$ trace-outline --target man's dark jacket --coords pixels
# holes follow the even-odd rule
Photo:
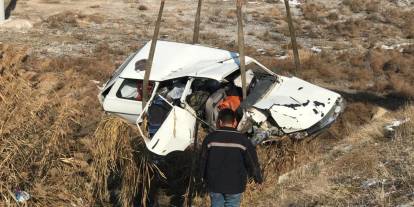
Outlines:
[[[257,183],[261,183],[262,179],[256,151],[250,140],[245,135],[238,132],[234,129],[225,127],[210,134],[204,139],[202,146],[200,164],[201,175],[207,183],[207,187],[210,192],[230,194],[236,194],[244,192],[247,180],[247,176],[250,175]]]

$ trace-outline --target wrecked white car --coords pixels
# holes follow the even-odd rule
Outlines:
[[[216,125],[218,111],[224,107],[228,107],[237,112],[239,121],[238,130],[249,135],[256,144],[264,141],[271,136],[279,136],[288,135],[294,138],[301,138],[314,134],[331,125],[343,110],[344,106],[343,99],[339,94],[312,84],[297,78],[281,76],[276,74],[252,58],[246,56],[246,76],[248,87],[248,95],[244,101],[241,97],[241,81],[238,54],[224,50],[202,46],[162,41],[157,41],[154,59],[150,76],[150,85],[147,89],[151,95],[147,105],[142,107],[142,94],[146,60],[149,54],[150,42],[137,52],[131,55],[114,73],[101,90],[99,97],[105,111],[118,115],[133,123],[136,123],[148,149],[159,155],[165,155],[173,151],[184,151],[194,140],[197,119],[201,122],[203,126],[213,129]]]

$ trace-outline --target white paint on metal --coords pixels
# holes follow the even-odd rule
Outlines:
[[[172,110],[167,118],[153,138],[146,137],[142,132],[141,128],[142,117],[148,109],[148,103],[141,114],[142,102],[133,100],[123,99],[116,96],[124,79],[143,79],[144,71],[135,71],[135,62],[142,60],[148,56],[150,42],[136,53],[130,56],[125,62],[114,74],[112,79],[108,81],[101,92],[109,90],[107,96],[100,95],[104,110],[118,115],[131,122],[135,122],[149,150],[160,155],[165,155],[173,151],[183,151],[193,142],[195,129],[196,113],[186,102],[186,98],[191,90],[191,84],[195,79],[191,77],[215,79],[221,82],[225,82],[224,78],[233,72],[239,69],[238,54],[223,50],[200,46],[178,43],[158,41],[154,58],[153,69],[150,78],[156,84],[149,103],[151,103],[161,81],[184,77],[189,78],[181,98],[182,107],[172,106]],[[264,123],[270,115],[284,133],[292,133],[306,130],[317,124],[322,128],[328,124],[332,123],[343,109],[344,105],[336,101],[341,100],[341,95],[294,77],[286,77],[277,75],[252,58],[246,57],[246,64],[254,62],[271,75],[277,76],[277,80],[269,90],[254,106],[247,109],[243,118],[249,128],[247,119],[251,119],[257,124]],[[260,109],[267,110],[269,114],[263,113]],[[235,84],[240,85],[240,81],[236,79]]]
[[[188,111],[179,107],[174,106],[172,110],[155,135],[150,139],[143,134],[141,130],[139,130],[144,138],[147,148],[151,151],[159,155],[166,155],[171,152],[176,151],[183,151],[191,144],[194,139],[196,118]]]
[[[266,113],[265,115],[264,113],[260,111],[255,108],[251,108],[249,109],[248,109],[246,113],[248,117],[249,117],[257,123],[259,124],[266,121],[267,119]]]
[[[0,22],[5,20],[5,2],[4,0],[0,0]]]
[[[340,98],[339,94],[304,81],[295,77],[289,77],[279,76],[280,80],[268,94],[261,100],[257,102],[254,106],[261,109],[266,109],[270,110],[272,117],[282,129],[286,133],[290,133],[310,128],[312,126],[318,122],[336,105],[336,101]]]
[[[221,81],[225,77],[239,68],[238,53],[203,46],[163,41],[157,41],[153,65],[152,66],[152,72],[150,76],[150,80],[155,81],[161,81],[181,77],[201,77],[213,79]],[[135,62],[148,58],[149,51],[151,42],[148,42],[132,59],[121,74],[121,77],[135,79],[143,79],[145,70],[139,71],[135,71]],[[254,61],[252,58],[246,56],[246,64],[250,63]]]
[[[250,85],[250,84],[254,77],[254,72],[252,70],[248,70],[247,72],[246,70],[246,84],[249,85]],[[237,78],[235,78],[233,82],[235,86],[240,87],[241,89],[242,85],[241,76],[240,74]]]

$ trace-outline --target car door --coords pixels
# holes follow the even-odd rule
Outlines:
[[[137,124],[139,131],[145,142],[148,149],[152,152],[159,155],[166,155],[171,152],[176,151],[184,151],[193,142],[195,134],[196,116],[194,110],[185,103],[185,98],[188,94],[192,82],[190,79],[186,85],[184,92],[181,98],[182,105],[178,106],[173,104],[160,95],[157,95],[152,98],[144,109],[143,113],[138,120]],[[155,100],[159,100],[160,97],[164,103],[170,105],[170,110],[168,114],[157,131],[150,138],[148,131],[148,117],[143,118],[148,115],[148,110],[152,103],[153,105]]]
[[[138,82],[142,82],[142,80],[118,78],[113,85],[109,92],[105,97],[102,104],[105,111],[114,114],[123,118],[132,123],[135,123],[142,111],[142,101],[136,97],[138,92]],[[155,83],[154,88],[158,87],[158,83]]]

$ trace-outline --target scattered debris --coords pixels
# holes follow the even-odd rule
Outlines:
[[[31,198],[30,194],[24,191],[18,190],[15,193],[15,197],[16,201],[20,203],[24,203],[25,202]]]
[[[406,46],[407,47],[411,45],[413,45],[413,43],[399,43],[401,44],[385,45],[381,45],[380,48],[384,50],[398,50],[400,52],[404,52]]]
[[[300,6],[302,4],[302,0],[289,0],[289,5],[294,6]]]
[[[393,138],[395,137],[395,133],[396,129],[397,128],[403,124],[409,122],[410,120],[410,118],[404,118],[406,119],[399,120],[395,120],[389,124],[385,126],[384,125],[385,135],[388,138]]]
[[[281,56],[276,56],[276,59],[280,60],[284,60],[289,58],[289,55],[283,55]]]
[[[260,48],[256,50],[257,52],[263,55],[267,54],[266,53],[266,50],[262,48]]]
[[[314,45],[311,49],[312,52],[317,53],[323,52],[322,51],[322,49],[318,47],[315,46]]]
[[[148,10],[148,7],[144,5],[139,5],[138,8],[138,10],[145,11],[143,10]]]

